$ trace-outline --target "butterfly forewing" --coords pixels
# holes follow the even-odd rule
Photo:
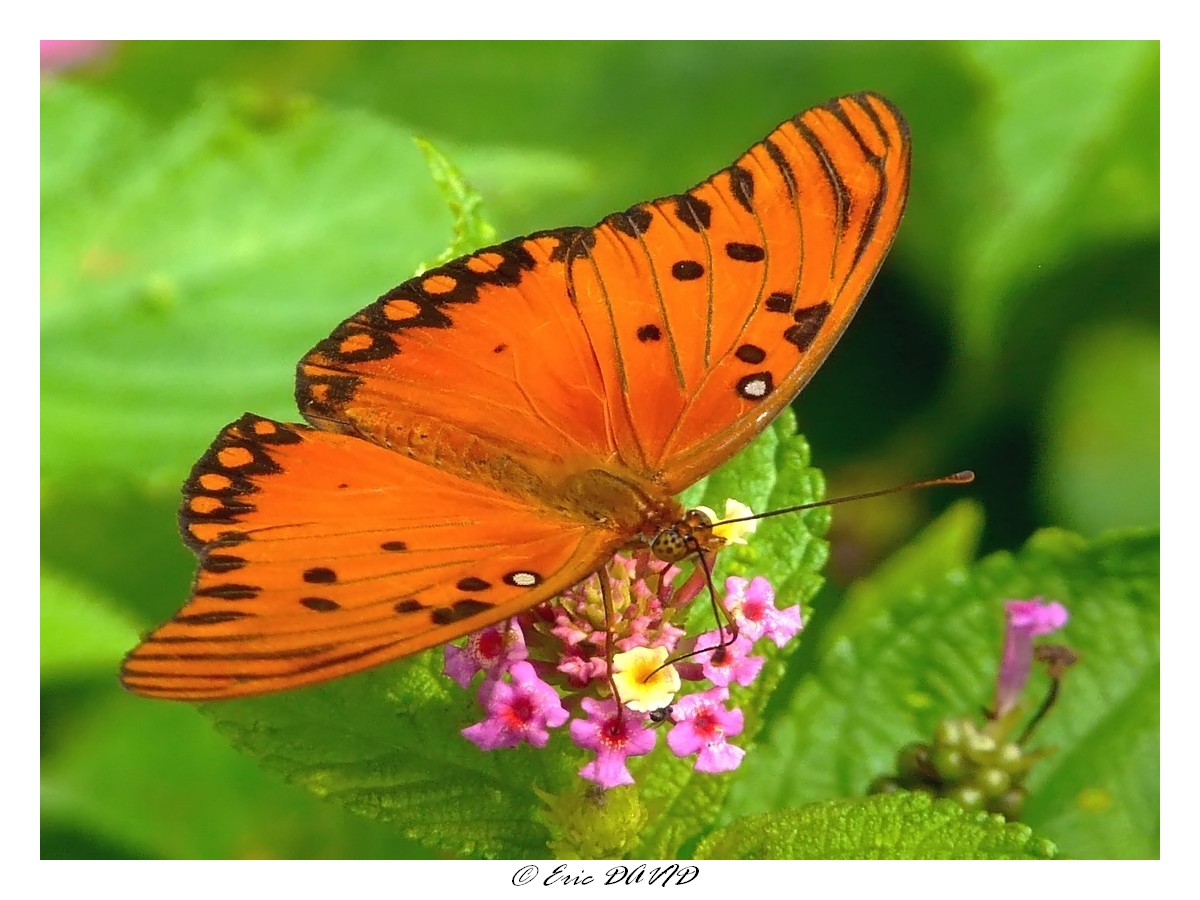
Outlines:
[[[448,441],[473,444],[483,453],[518,458],[526,469],[559,471],[581,459],[603,461],[611,458],[613,428],[592,340],[566,298],[566,262],[570,248],[587,230],[565,229],[511,241],[450,263],[400,285],[343,324],[299,363],[296,399],[301,411],[317,427],[364,435],[418,455]],[[453,453],[440,452],[438,466],[459,466]],[[522,488],[518,478],[504,479],[510,490]]]
[[[406,282],[342,325],[300,363],[297,395],[301,410],[314,424],[404,445],[414,428],[457,429],[552,481],[582,466],[605,466],[653,482],[672,495],[714,469],[760,432],[809,380],[850,321],[894,238],[907,196],[909,153],[907,127],[893,107],[875,94],[837,99],[786,122],[726,169],[689,191],[611,215],[592,229],[560,229],[479,251]]]
[[[857,95],[818,107],[782,125],[730,167],[685,194],[637,207],[601,222],[591,251],[572,261],[570,288],[591,334],[609,336],[614,349],[600,357],[605,383],[622,385],[607,401],[622,407],[635,428],[636,454],[672,493],[684,489],[735,453],[787,406],[824,360],[848,324],[875,275],[898,226],[907,194],[909,154],[906,126],[892,107],[875,95]]]

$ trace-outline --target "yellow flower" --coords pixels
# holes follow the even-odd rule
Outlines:
[[[670,665],[660,668],[670,655],[665,647],[651,648],[639,647],[613,656],[614,671],[613,681],[625,706],[637,712],[648,712],[669,705],[682,684],[674,666]]]
[[[758,524],[758,519],[736,522],[724,525],[718,524],[712,530],[715,535],[725,540],[727,545],[748,543],[744,536],[755,532]],[[718,522],[723,519],[738,519],[753,515],[751,508],[737,500],[731,498],[726,500],[725,515],[719,518],[712,509],[701,506],[695,508],[707,514],[712,522]]]

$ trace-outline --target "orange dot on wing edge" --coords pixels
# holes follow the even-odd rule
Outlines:
[[[199,477],[199,485],[206,490],[215,491],[225,490],[233,484],[232,479],[224,475],[217,473],[205,473]]]
[[[430,276],[422,281],[422,287],[427,293],[434,294],[442,294],[453,290],[457,285],[457,281],[453,278],[449,276],[440,274]]]
[[[254,458],[252,453],[244,447],[233,446],[221,449],[218,453],[218,459],[221,465],[227,468],[236,468],[247,465],[252,462]]]
[[[387,302],[383,308],[384,315],[387,319],[395,321],[404,321],[417,317],[420,312],[420,307],[416,302],[406,299],[394,299]]]
[[[196,541],[202,544],[205,544],[218,538],[224,531],[228,529],[228,525],[220,525],[212,523],[193,523],[188,526],[188,534]]]
[[[204,496],[196,496],[191,499],[189,503],[189,509],[193,512],[199,514],[207,514],[215,511],[223,506],[222,502],[215,498]]]
[[[368,334],[359,332],[348,336],[343,339],[339,345],[339,352],[346,354],[352,353],[370,348],[373,344],[373,338]]]
[[[479,274],[485,274],[495,270],[503,262],[503,258],[499,254],[488,252],[470,258],[467,262],[468,269]]]

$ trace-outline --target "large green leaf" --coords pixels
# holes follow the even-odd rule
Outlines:
[[[922,794],[899,794],[854,801],[832,800],[798,809],[745,817],[706,838],[697,849],[697,858],[724,859],[1044,859],[1057,855],[1052,843],[1035,837],[1027,826],[1005,822],[1001,817],[967,812],[948,800],[935,801]]]
[[[1091,542],[1062,531],[1047,530],[1036,535],[1020,553],[990,555],[971,569],[955,568],[943,575],[903,584],[884,571],[878,586],[868,581],[858,586],[824,630],[813,665],[764,739],[756,764],[775,774],[775,791],[765,795],[760,784],[739,785],[727,807],[729,814],[862,795],[873,777],[894,771],[896,752],[910,742],[929,738],[940,718],[973,714],[990,703],[1003,627],[1003,600],[1042,596],[1065,603],[1072,619],[1058,638],[1076,650],[1083,660],[1070,672],[1056,708],[1037,733],[1033,746],[1055,747],[1057,751],[1033,770],[1029,783],[1034,795],[1023,818],[1070,856],[1131,857],[1157,856],[1158,636],[1158,534],[1144,531],[1113,534]]]
[[[134,477],[149,484],[176,484],[205,438],[245,409],[293,419],[291,365],[340,320],[413,273],[418,264],[442,251],[449,241],[450,217],[418,147],[407,134],[367,116],[329,112],[298,104],[280,109],[251,98],[211,101],[170,130],[149,131],[111,101],[60,83],[43,91],[44,167],[42,286],[42,470],[47,479],[71,478],[81,468],[92,475]]]
[[[116,855],[158,858],[385,858],[421,856],[422,850],[387,827],[365,820],[264,774],[255,762],[234,751],[192,707],[95,692],[89,694],[90,704],[74,717],[69,733],[44,738],[41,789],[44,856]],[[43,709],[56,710],[63,697],[55,694],[43,698]]]
[[[961,45],[964,56],[975,67],[989,94],[981,113],[988,133],[988,154],[980,162],[988,166],[993,190],[976,209],[967,229],[977,247],[966,247],[958,291],[963,358],[971,364],[998,358],[1008,341],[1022,341],[1032,328],[1027,315],[1046,320],[1046,310],[1011,303],[1011,297],[1041,279],[1047,261],[1067,262],[1089,243],[1158,231],[1158,48],[1156,43],[1115,41],[1058,43],[1054,54],[1030,42],[982,42]]]

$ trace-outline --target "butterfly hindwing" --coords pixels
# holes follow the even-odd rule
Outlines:
[[[126,659],[122,681],[137,693],[176,699],[217,699],[297,686],[365,669],[504,619],[577,583],[610,556],[620,538],[542,509],[352,437],[247,415],[224,430],[187,481],[180,517],[184,537],[201,558],[191,600]]]

